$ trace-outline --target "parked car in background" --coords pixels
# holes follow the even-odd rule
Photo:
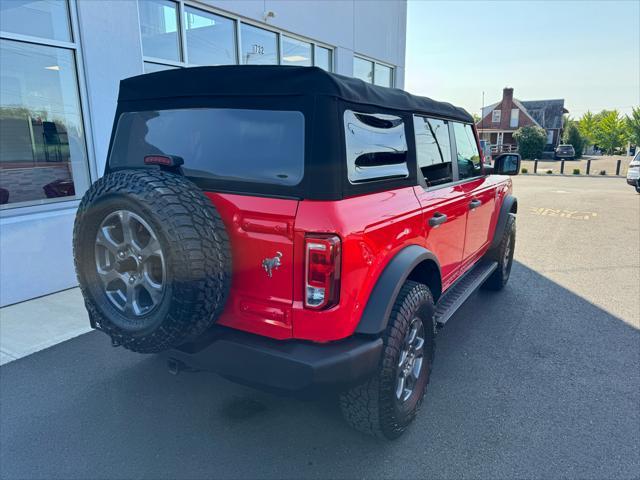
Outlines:
[[[573,146],[569,144],[562,144],[557,146],[554,152],[554,159],[567,159],[571,160],[575,159],[575,151]]]
[[[630,163],[627,174],[627,184],[634,186],[637,192],[640,193],[640,150]]]

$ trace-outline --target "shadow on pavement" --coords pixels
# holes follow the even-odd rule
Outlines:
[[[255,478],[470,477],[474,478],[535,477],[611,478],[640,477],[640,332],[629,325],[523,265],[515,264],[509,286],[501,293],[482,292],[472,297],[439,334],[435,367],[422,413],[407,434],[396,442],[383,442],[356,433],[344,424],[332,400],[303,401],[275,396],[236,385],[210,374],[169,375],[163,360],[112,348],[107,337],[95,331],[0,368],[0,477],[5,478]]]

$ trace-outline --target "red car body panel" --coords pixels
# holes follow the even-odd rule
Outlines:
[[[223,325],[278,339],[290,338],[292,334],[292,316],[294,265],[290,260],[294,255],[294,225],[298,204],[297,200],[267,198],[251,196],[206,192],[224,221],[229,237],[232,251],[233,273],[231,289],[225,309],[217,322]],[[282,259],[281,266],[272,270],[271,279],[262,264],[264,259],[275,257],[280,251]]]
[[[232,249],[234,275],[228,302],[218,322],[226,326],[277,339],[302,339],[318,342],[328,342],[345,338],[353,334],[377,280],[389,261],[403,248],[410,245],[420,245],[433,252],[440,262],[444,291],[485,253],[493,236],[500,205],[504,196],[511,189],[509,177],[485,176],[452,186],[426,190],[421,187],[410,187],[353,197],[337,201],[302,201],[217,193],[206,193],[220,213],[228,232]],[[339,304],[331,308],[318,311],[304,308],[304,239],[307,234],[337,233],[342,242],[342,260]],[[263,260],[276,256],[280,252],[280,267],[273,269],[271,278],[263,265]],[[433,227],[427,221],[437,212],[447,215],[447,223]],[[469,211],[470,200],[481,199],[482,206]]]

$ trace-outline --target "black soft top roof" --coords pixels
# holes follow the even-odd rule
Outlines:
[[[470,123],[474,120],[465,110],[445,102],[440,102],[424,97],[416,96],[399,89],[382,87],[369,84],[359,79],[327,72],[317,67],[277,66],[256,65],[252,66],[210,66],[168,70],[133,77],[120,81],[119,101],[131,101],[187,97],[246,96],[326,96],[339,98],[349,102],[382,106],[389,109],[433,115]]]

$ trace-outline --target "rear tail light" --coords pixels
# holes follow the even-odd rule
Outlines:
[[[318,310],[329,308],[337,304],[339,299],[341,262],[341,242],[339,237],[334,235],[315,235],[305,237],[305,307]]]

